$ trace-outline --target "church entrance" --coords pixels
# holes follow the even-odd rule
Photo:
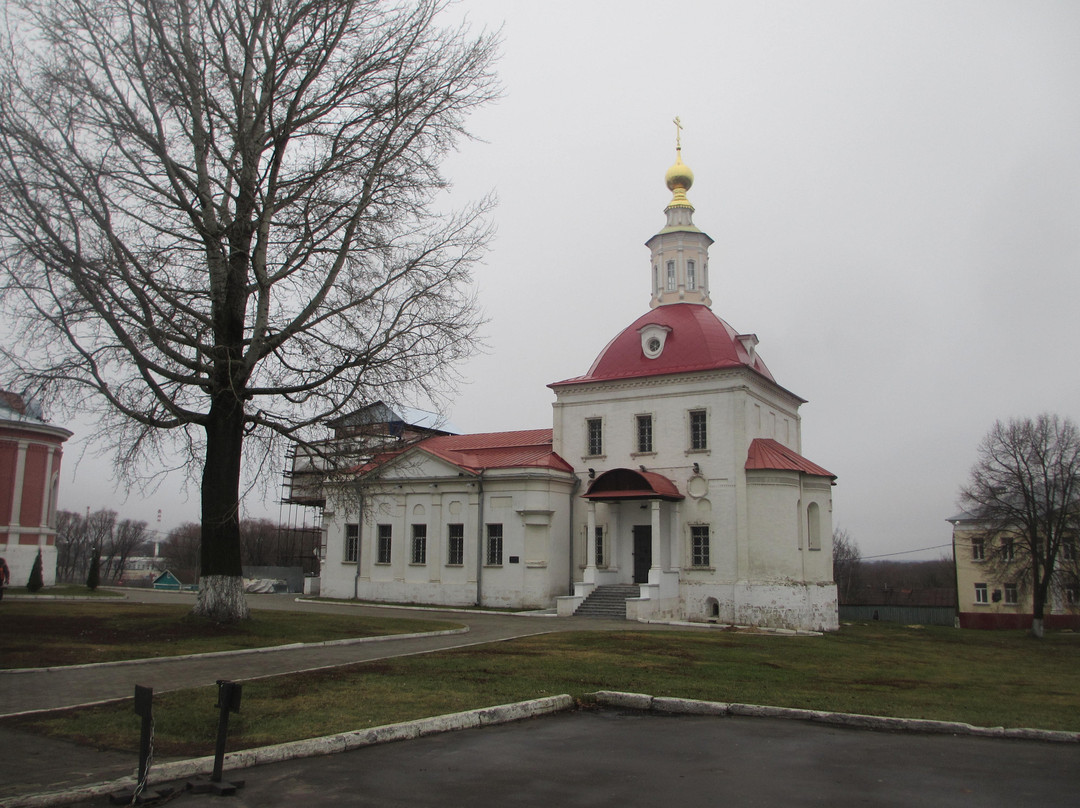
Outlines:
[[[652,530],[650,525],[634,525],[633,530],[633,582],[637,584],[648,583],[649,577],[649,571],[652,565]]]

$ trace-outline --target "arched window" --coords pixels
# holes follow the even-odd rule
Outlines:
[[[807,507],[808,549],[813,550],[821,550],[821,542],[820,510],[818,505],[815,501]]]

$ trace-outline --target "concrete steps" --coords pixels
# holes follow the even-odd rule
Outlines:
[[[591,617],[611,619],[626,619],[626,598],[639,597],[640,591],[638,585],[609,585],[596,587],[574,612],[574,616]]]

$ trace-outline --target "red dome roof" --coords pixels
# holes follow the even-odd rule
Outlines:
[[[749,367],[771,381],[775,381],[763,361],[756,355],[752,358],[738,338],[738,333],[707,306],[699,304],[681,303],[659,306],[639,318],[611,341],[598,356],[586,375],[555,383],[551,386],[600,380],[642,377],[737,367]],[[648,358],[643,351],[640,330],[653,324],[668,330],[662,352],[654,359]]]

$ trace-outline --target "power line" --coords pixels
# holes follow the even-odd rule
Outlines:
[[[951,543],[950,543],[912,550],[871,556],[863,556],[861,560],[868,560],[916,553],[945,548],[952,547]]]

